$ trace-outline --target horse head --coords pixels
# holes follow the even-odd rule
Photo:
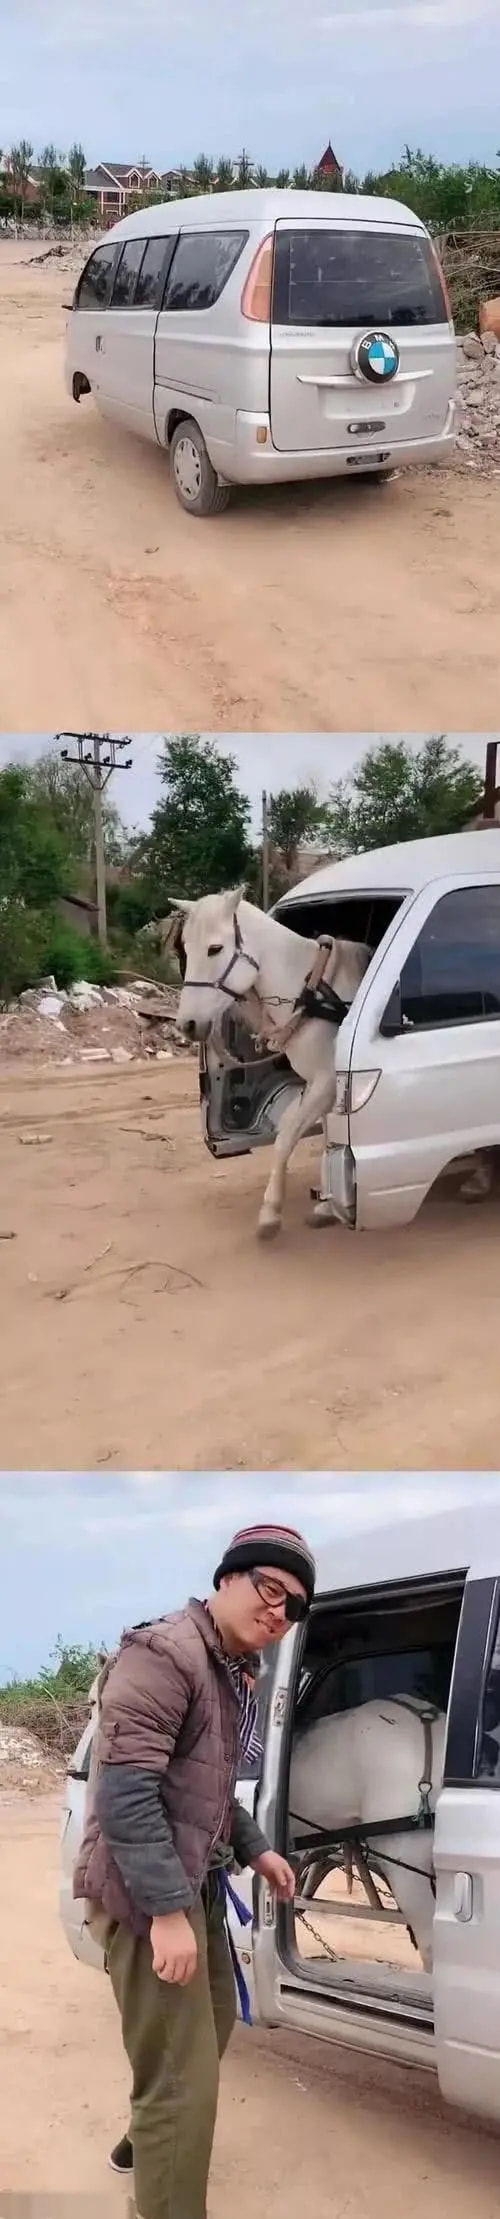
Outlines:
[[[185,972],[178,1013],[178,1022],[187,1039],[203,1042],[219,1027],[223,1016],[232,1003],[242,1003],[255,985],[259,969],[259,957],[250,951],[244,939],[240,911],[245,889],[241,887],[224,893],[207,895],[195,902],[178,902],[175,906],[182,919],[182,938],[185,956]]]

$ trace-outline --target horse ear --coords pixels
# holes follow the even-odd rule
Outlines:
[[[171,906],[173,911],[187,917],[190,913],[194,905],[192,901],[179,897],[171,897]]]
[[[235,916],[240,905],[245,896],[245,886],[241,885],[235,889],[225,892],[224,901],[225,909],[230,917]]]

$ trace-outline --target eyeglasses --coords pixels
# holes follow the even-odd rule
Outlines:
[[[299,1623],[308,1615],[309,1605],[306,1597],[290,1593],[279,1580],[275,1580],[257,1569],[249,1573],[252,1585],[262,1600],[272,1609],[278,1609],[284,1605],[285,1620],[290,1624]]]

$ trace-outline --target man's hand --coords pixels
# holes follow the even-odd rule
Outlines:
[[[184,1911],[153,1918],[151,1925],[151,1938],[153,1969],[160,1979],[173,1984],[187,1985],[195,1973],[197,1961],[197,1945],[195,1935]]]
[[[254,1868],[258,1875],[266,1879],[273,1892],[282,1901],[292,1900],[295,1892],[295,1875],[292,1868],[282,1856],[270,1850],[264,1853],[255,1861]]]

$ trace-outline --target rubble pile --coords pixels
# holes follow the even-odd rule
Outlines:
[[[457,456],[466,466],[500,476],[500,342],[492,331],[485,330],[480,337],[471,331],[458,341],[458,383],[459,399],[457,417]]]
[[[35,988],[26,989],[15,1001],[0,1007],[0,1064],[25,1060],[40,1066],[113,1063],[123,1064],[148,1057],[164,1060],[189,1052],[177,1024],[178,990],[149,979],[137,979],[124,986],[97,986],[82,979],[64,991],[51,976]]]

